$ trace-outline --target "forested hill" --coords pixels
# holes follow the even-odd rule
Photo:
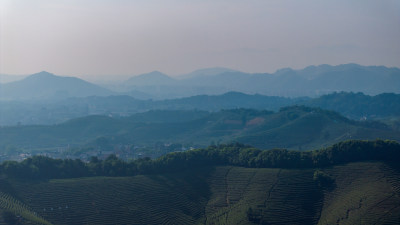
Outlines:
[[[151,111],[140,114],[136,114],[131,117],[115,118],[104,116],[92,116],[75,119],[62,124],[49,126],[32,126],[4,127],[0,128],[0,148],[6,149],[11,147],[25,151],[57,148],[61,146],[88,147],[103,150],[113,149],[114,146],[123,145],[149,146],[157,142],[164,143],[177,143],[184,144],[189,147],[204,147],[214,143],[223,143],[238,142],[265,149],[277,147],[282,148],[305,150],[318,148],[349,139],[358,139],[375,140],[376,138],[396,140],[400,141],[400,132],[378,122],[362,122],[350,120],[335,112],[301,106],[283,107],[279,112],[263,111],[247,109],[223,110],[219,112],[211,113],[199,111]]]
[[[311,151],[291,151],[284,149],[263,150],[240,144],[234,144],[213,146],[203,149],[192,150],[184,152],[180,152],[170,153],[159,158],[153,160],[146,158],[128,162],[118,159],[115,155],[111,155],[104,161],[100,160],[96,157],[92,157],[89,163],[85,163],[78,159],[74,160],[68,159],[63,160],[59,159],[54,159],[42,156],[36,156],[26,159],[22,162],[8,161],[1,164],[0,168],[0,172],[8,177],[32,179],[42,179],[69,178],[91,176],[130,176],[140,174],[156,174],[168,172],[176,172],[200,167],[211,166],[237,166],[253,168],[319,168],[353,162],[368,161],[378,161],[399,162],[400,156],[400,143],[393,141],[385,141],[381,140],[371,141],[362,141],[352,140],[335,144],[327,148]]]

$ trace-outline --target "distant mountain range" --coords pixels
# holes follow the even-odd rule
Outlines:
[[[374,95],[387,92],[400,93],[400,69],[396,68],[389,68],[382,66],[363,66],[355,64],[343,64],[345,65],[332,66],[328,65],[310,66],[301,70],[295,70],[288,68],[279,70],[272,74],[265,73],[253,74],[241,72],[223,68],[202,69],[175,79],[159,72],[154,72],[134,77],[123,84],[124,90],[128,89],[143,92],[159,99],[183,97],[205,94],[214,95],[234,91],[250,94],[260,94],[274,96],[296,97],[303,96],[318,96],[324,94],[343,91],[350,92],[362,92],[370,95]]]
[[[325,65],[311,66],[301,70],[295,70],[288,68],[279,70],[272,74],[264,73],[252,74],[224,68],[213,68],[197,70],[191,73],[174,78],[157,71],[132,77],[120,84],[96,85],[78,78],[57,76],[47,72],[42,72],[28,76],[21,80],[0,84],[0,100],[19,100],[28,99],[32,100],[63,99],[70,97],[103,96],[118,95],[128,95],[140,99],[169,99],[187,97],[198,95],[219,95],[228,92],[240,92],[248,94],[258,94],[271,96],[294,97],[301,97],[305,96],[314,97],[335,92],[362,92],[369,95],[376,95],[382,93],[400,93],[400,69],[381,66],[363,66],[355,64],[345,64],[336,66]]]

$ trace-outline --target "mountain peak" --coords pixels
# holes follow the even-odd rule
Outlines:
[[[26,79],[30,79],[35,78],[35,79],[40,78],[50,78],[55,77],[57,76],[53,74],[46,71],[41,71],[41,72],[33,74],[27,77],[26,78]]]
[[[129,79],[132,79],[142,78],[157,77],[168,77],[169,79],[169,76],[159,71],[155,70],[155,71],[150,72],[137,75],[134,76]]]
[[[54,76],[55,76],[55,75],[46,71],[41,71],[41,72],[33,74],[31,75],[36,75],[47,76],[51,76],[49,75]]]
[[[275,74],[280,75],[290,73],[296,72],[291,68],[287,67],[288,68],[284,68],[278,69],[275,73]]]
[[[165,75],[165,74],[157,70],[155,70],[146,74],[149,74],[147,75],[154,74],[158,74]]]
[[[151,71],[153,72],[142,74],[137,76],[131,77],[131,78],[127,80],[127,82],[138,86],[145,86],[160,85],[164,85],[173,84],[175,81],[176,80],[163,73],[158,71]]]

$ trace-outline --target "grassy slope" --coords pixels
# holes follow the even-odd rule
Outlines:
[[[264,224],[398,224],[400,220],[400,170],[394,166],[378,162],[363,162],[344,165],[323,169],[325,173],[335,179],[335,183],[329,187],[323,187],[313,180],[314,169],[294,170],[281,169],[226,167],[206,168],[171,174],[113,178],[101,177],[33,182],[10,180],[5,191],[34,211],[47,220],[55,224],[200,224],[253,224],[249,220],[246,212],[252,208],[252,222]]]

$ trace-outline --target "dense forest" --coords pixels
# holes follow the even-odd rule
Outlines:
[[[261,150],[248,146],[240,144],[214,145],[204,149],[200,149],[183,152],[177,152],[168,154],[156,159],[145,158],[132,161],[124,161],[119,159],[114,155],[110,155],[106,160],[100,160],[93,156],[90,161],[86,163],[78,159],[55,159],[42,156],[34,156],[20,162],[12,161],[3,162],[0,167],[1,173],[9,177],[33,179],[74,178],[78,177],[97,176],[129,176],[141,174],[151,174],[169,172],[176,172],[197,167],[208,166],[237,166],[255,168],[317,168],[352,162],[375,160],[384,161],[397,161],[400,157],[400,146],[399,142],[384,140],[369,141],[355,140],[341,142],[330,147],[318,150],[310,151],[291,151],[284,149]]]

